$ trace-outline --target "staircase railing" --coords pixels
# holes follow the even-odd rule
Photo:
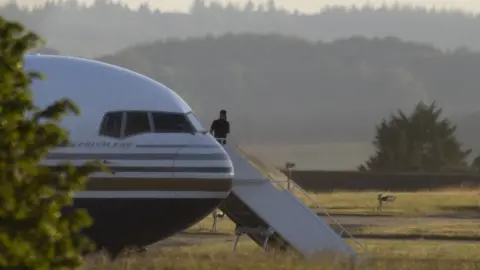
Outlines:
[[[339,234],[342,238],[345,235],[350,239],[360,248],[362,252],[366,251],[366,247],[360,242],[332,215],[325,209],[318,204],[315,199],[310,196],[307,192],[296,183],[294,181],[290,181],[286,180],[282,181],[274,180],[270,179],[271,182],[281,183],[285,183],[290,182],[290,187],[291,185],[292,189],[288,190],[287,188],[282,188],[286,191],[290,191],[290,195],[291,194],[295,196],[295,193],[291,190],[295,189],[302,193],[303,196],[308,199],[308,202],[312,204],[315,208],[315,210],[319,210],[335,224],[340,230]]]
[[[244,156],[247,160],[261,172],[265,175],[267,179],[280,189],[288,192],[292,195],[296,197],[301,200],[306,198],[308,202],[313,205],[316,209],[320,211],[334,223],[340,230],[339,234],[341,238],[345,235],[350,239],[360,248],[361,252],[367,251],[366,247],[361,243],[334,217],[325,209],[318,204],[314,198],[312,198],[310,194],[296,183],[290,179],[286,180],[275,180],[270,167],[257,158],[249,154],[239,146],[237,144],[235,147],[239,150],[240,154]],[[304,198],[299,197],[295,194],[294,190],[298,191],[302,194]],[[284,184],[290,187],[291,189],[285,188]]]

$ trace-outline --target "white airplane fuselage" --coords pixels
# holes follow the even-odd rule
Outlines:
[[[188,105],[175,93],[163,85],[144,76],[122,68],[90,60],[61,56],[27,55],[25,59],[25,70],[43,73],[46,77],[43,81],[35,80],[31,85],[36,105],[43,108],[62,98],[69,98],[80,108],[81,116],[65,116],[60,125],[68,131],[71,144],[51,150],[43,164],[53,166],[66,161],[79,165],[91,160],[101,160],[113,173],[95,173],[90,175],[86,190],[74,194],[74,205],[64,211],[81,208],[87,210],[95,223],[83,232],[97,243],[97,248],[105,248],[114,255],[129,246],[145,246],[159,241],[191,226],[211,213],[230,193],[234,174],[232,164],[225,150],[201,125]]]

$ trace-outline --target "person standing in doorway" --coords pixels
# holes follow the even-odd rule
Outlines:
[[[213,121],[211,125],[210,132],[217,140],[222,145],[226,144],[226,140],[227,136],[230,132],[230,125],[228,121],[227,120],[227,114],[226,110],[221,110],[219,116],[219,118]]]

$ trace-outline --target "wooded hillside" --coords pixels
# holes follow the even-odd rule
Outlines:
[[[275,35],[241,34],[189,39],[182,41],[162,41],[133,47],[115,54],[98,59],[129,68],[157,79],[175,90],[188,101],[207,125],[215,117],[220,109],[228,110],[235,134],[243,140],[266,141],[310,142],[327,141],[372,141],[374,126],[381,119],[398,108],[410,111],[419,100],[429,101],[436,100],[438,105],[444,109],[447,117],[451,116],[460,122],[463,116],[477,111],[480,98],[480,53],[461,51],[445,53],[430,46],[404,42],[395,38],[377,39],[353,38],[327,43],[315,43],[300,39]],[[467,136],[477,136],[471,132]]]
[[[475,50],[480,50],[480,18],[466,13],[409,7],[400,5],[393,5],[373,8],[366,5],[348,8],[344,7],[331,7],[309,14],[304,14],[286,11],[277,6],[274,1],[269,1],[265,4],[255,4],[248,2],[244,5],[220,4],[216,1],[192,0],[192,5],[189,13],[176,13],[153,10],[145,4],[134,10],[115,1],[105,0],[85,1],[81,2],[76,0],[50,1],[31,10],[24,8],[9,0],[9,4],[0,8],[0,14],[6,18],[18,20],[44,37],[48,42],[48,46],[57,49],[62,53],[91,57],[113,52],[140,43],[171,37],[179,38],[204,36],[209,33],[217,35],[228,33],[273,33],[296,36],[310,40],[330,41],[341,38],[348,38],[355,35],[373,37],[395,36],[405,40],[431,44],[439,48],[450,49],[465,46]],[[86,6],[83,2],[94,2],[93,6]]]

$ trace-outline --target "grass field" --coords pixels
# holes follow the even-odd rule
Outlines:
[[[315,261],[307,261],[292,254],[281,254],[267,253],[262,250],[246,236],[242,238],[236,252],[232,252],[234,225],[227,217],[218,222],[216,234],[211,233],[213,219],[209,216],[186,231],[190,233],[202,233],[204,237],[196,240],[194,236],[174,239],[171,246],[154,247],[144,254],[132,254],[111,263],[101,254],[88,257],[84,269],[99,269],[103,270],[116,269],[147,269],[151,270],[162,269],[272,269],[379,270],[406,269],[467,270],[480,269],[480,244],[463,242],[441,241],[359,240],[369,251],[363,254],[361,264],[353,265],[351,260],[339,258],[327,254],[318,256]],[[395,193],[397,200],[384,208],[384,212],[379,215],[392,214],[394,220],[408,216],[419,217],[419,222],[406,224],[395,222],[378,226],[364,226],[355,233],[366,234],[392,234],[396,235],[413,234],[432,234],[448,236],[480,236],[480,220],[472,220],[452,219],[448,221],[440,219],[429,222],[420,221],[422,217],[440,215],[455,217],[480,217],[480,190],[442,190],[427,192]],[[309,194],[316,202],[334,214],[356,214],[363,215],[374,214],[377,205],[376,192],[334,192],[327,194]],[[354,246],[352,240],[346,240]]]
[[[304,203],[312,208],[319,210],[318,206],[333,214],[378,215],[413,216],[440,215],[455,215],[480,216],[480,189],[476,188],[453,188],[440,190],[408,192],[397,192],[393,193],[397,198],[395,202],[386,204],[381,214],[376,211],[378,205],[377,196],[377,191],[342,191],[338,190],[328,193],[316,193],[303,194],[300,190],[294,189],[292,190]],[[268,178],[273,179],[278,187],[284,188],[288,187],[286,183],[287,177],[276,168],[265,162],[256,156],[251,155],[243,149],[251,163],[264,173]]]
[[[455,190],[445,190],[418,192],[405,192],[391,193],[397,197],[393,203],[385,204],[382,214],[375,211],[378,204],[376,197],[378,192],[336,192],[325,194],[311,194],[311,197],[323,208],[334,214],[361,214],[365,215],[369,214],[390,215],[416,216],[437,215],[473,215],[480,216],[480,190],[464,190],[459,189]],[[310,203],[311,208],[316,206]]]
[[[279,254],[265,253],[250,241],[242,241],[236,252],[232,252],[230,243],[211,243],[207,245],[200,245],[184,247],[165,248],[161,250],[152,250],[140,255],[130,255],[113,262],[108,262],[102,254],[88,257],[84,269],[123,269],[127,270],[154,269],[270,269],[306,269],[351,270],[355,269],[378,270],[407,269],[411,270],[422,269],[438,269],[451,270],[458,269],[467,270],[480,268],[480,249],[479,245],[436,242],[408,241],[367,241],[370,254],[364,254],[363,259],[358,265],[354,265],[351,260],[319,255],[315,260],[307,261],[292,254]]]
[[[378,225],[371,226],[367,225],[356,230],[350,230],[350,232],[358,236],[366,235],[365,236],[371,235],[404,236],[412,235],[425,236],[456,237],[473,237],[480,238],[480,220],[464,220],[460,219],[452,221],[452,220],[445,221],[445,220],[440,219],[438,220],[425,222],[421,220],[417,222],[409,223],[400,222],[377,226]],[[212,233],[211,228],[212,230],[213,219],[209,217],[188,229],[187,232],[194,233]],[[235,225],[227,217],[217,223],[217,229],[216,233],[220,234],[233,235]]]
[[[471,221],[473,220],[458,220],[454,222],[450,221],[444,221],[440,220],[426,223],[392,225],[382,226],[375,226],[364,228],[362,228],[355,233],[359,234],[394,235],[434,235],[455,237],[459,236],[464,237],[480,237],[480,220]]]
[[[329,194],[310,194],[313,199],[329,210],[330,214],[342,214],[373,215],[383,216],[388,215],[393,215],[391,219],[378,221],[373,217],[372,223],[356,222],[354,217],[349,218],[350,225],[344,224],[350,232],[358,236],[385,235],[390,237],[407,236],[449,237],[460,237],[465,238],[480,237],[480,207],[479,192],[475,190],[442,190],[437,191],[410,193],[396,193],[397,198],[395,202],[386,205],[382,213],[375,212],[376,204],[376,192],[337,192]],[[213,218],[209,216],[202,221],[188,229],[187,232],[196,233],[212,233]],[[217,233],[233,235],[235,225],[227,217],[217,222]],[[342,223],[343,216],[339,215],[335,217]],[[432,219],[427,219],[423,217],[439,217]],[[331,220],[325,216],[325,221]],[[406,217],[414,218],[403,219]]]
[[[419,192],[391,193],[397,196],[396,200],[392,203],[385,204],[382,212],[376,212],[377,202],[376,197],[378,192],[337,192],[322,194],[309,194],[310,197],[321,207],[333,215],[339,214],[362,215],[377,215],[411,216],[415,217],[428,216],[465,217],[463,218],[476,217],[480,217],[480,190],[444,190]],[[209,216],[189,230],[204,231],[210,230],[213,219]],[[218,227],[220,231],[233,231],[234,225],[230,222],[224,220],[219,223]],[[308,205],[313,208],[317,207],[312,203],[301,194],[296,194]]]

